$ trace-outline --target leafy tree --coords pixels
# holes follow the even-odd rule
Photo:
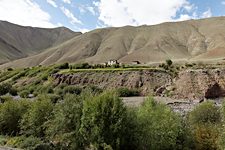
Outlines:
[[[30,106],[30,102],[29,102],[25,100],[18,101],[14,101],[10,100],[12,101],[7,101],[4,103],[0,105],[0,131],[2,134],[9,135],[14,135],[18,134],[20,130],[19,123],[22,118],[22,117],[26,112],[27,110]]]
[[[53,105],[50,100],[46,97],[43,96],[43,97],[33,102],[31,107],[23,116],[20,124],[22,131],[23,134],[36,136],[37,137],[42,137],[46,134],[44,134],[45,130],[44,124],[49,118],[53,110]]]
[[[82,147],[82,140],[81,136],[79,132],[81,121],[82,112],[83,102],[86,98],[86,97],[90,97],[87,95],[83,95],[79,96],[69,94],[64,97],[64,101],[62,103],[58,103],[54,109],[52,118],[47,122],[45,126],[47,127],[47,134],[50,139],[54,141],[58,141],[58,143],[59,147],[67,149],[81,149]]]
[[[123,136],[127,133],[124,133],[125,129],[126,109],[123,104],[122,100],[114,94],[112,93],[104,93],[102,94],[84,102],[83,113],[81,120],[81,126],[80,131],[85,142],[85,145],[89,146],[96,149],[102,149],[106,148],[113,149],[118,149],[122,146]]]
[[[139,149],[152,149],[156,150],[163,149],[174,149],[176,148],[177,140],[180,134],[182,126],[180,117],[176,114],[169,108],[164,105],[156,103],[150,96],[138,110],[137,113],[137,119],[139,132],[137,136],[138,140],[138,144]]]

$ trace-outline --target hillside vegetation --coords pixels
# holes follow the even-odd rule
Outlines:
[[[175,112],[168,106],[157,102],[151,96],[147,97],[144,103],[138,107],[129,107],[125,105],[120,97],[127,96],[137,96],[141,93],[136,89],[120,88],[108,91],[93,85],[85,86],[62,84],[56,84],[51,75],[67,70],[73,66],[66,63],[59,65],[54,65],[47,67],[37,66],[37,67],[22,69],[9,69],[0,73],[0,145],[10,147],[35,150],[40,149],[57,150],[73,150],[88,149],[97,150],[101,149],[108,150],[138,150],[153,149],[157,150],[166,149],[180,150],[187,149],[224,149],[224,129],[224,112],[225,104],[220,107],[216,106],[213,102],[205,102],[198,105],[185,116]],[[127,71],[126,68],[113,69],[106,68],[105,72]],[[168,61],[166,65],[172,65]],[[135,68],[141,70],[142,68]],[[81,72],[85,71],[81,69]],[[74,70],[79,71],[79,69]]]

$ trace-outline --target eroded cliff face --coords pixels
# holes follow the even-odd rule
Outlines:
[[[132,89],[136,88],[141,91],[142,95],[154,95],[166,97],[171,97],[175,99],[183,99],[196,100],[209,99],[213,99],[221,97],[225,97],[225,69],[207,69],[203,70],[199,69],[197,70],[185,70],[178,73],[177,77],[173,78],[169,73],[163,71],[157,70],[128,71],[115,71],[111,72],[107,71],[93,72],[95,71],[87,72],[80,72],[69,74],[55,74],[51,76],[54,78],[56,84],[66,83],[70,85],[75,85],[82,86],[93,85],[98,86],[104,89],[113,89],[121,87],[126,87]]]
[[[126,87],[132,89],[140,89],[142,95],[154,94],[154,93],[160,86],[171,84],[172,80],[172,79],[171,75],[163,71],[155,70],[145,70],[141,71],[106,71],[96,72],[92,71],[88,72],[79,72],[71,74],[55,74],[51,76],[55,79],[55,83],[58,84],[66,83],[70,85],[77,85],[81,86],[92,85],[98,86],[104,89],[113,89],[121,87]]]
[[[175,98],[195,99],[205,99],[203,98],[209,99],[213,99],[225,96],[225,69],[208,69],[204,70],[200,69],[202,70],[188,70],[180,72],[178,76],[174,81],[172,86],[174,87],[174,92],[173,94]]]

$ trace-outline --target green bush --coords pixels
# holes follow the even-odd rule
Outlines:
[[[7,101],[4,103],[0,105],[0,130],[1,134],[8,135],[14,135],[18,134],[20,130],[19,123],[22,117],[26,112],[27,110],[30,106],[30,102],[29,102],[25,100],[22,100],[18,101]]]
[[[62,97],[64,96],[64,92],[63,89],[57,87],[57,88],[54,89],[54,94],[58,95]]]
[[[8,101],[12,101],[13,99],[13,97],[11,96],[4,95],[6,96],[1,96],[0,99],[1,103],[4,103]]]
[[[120,68],[120,65],[118,64],[114,64],[110,67],[115,68]]]
[[[0,144],[1,146],[5,146],[8,140],[8,136],[6,136],[0,135]]]
[[[7,71],[13,71],[13,68],[7,68]]]
[[[53,104],[58,103],[61,99],[62,98],[58,95],[54,94],[47,94],[46,96],[50,99]]]
[[[64,63],[62,64],[58,65],[54,68],[57,69],[69,69],[69,63]]]
[[[189,117],[188,115],[189,119],[190,125],[195,125],[207,123],[213,123],[211,124],[221,123],[222,116],[221,115],[219,107],[218,107],[212,102],[208,101],[208,102],[201,103],[201,104],[194,108],[194,110],[190,112]]]
[[[83,63],[81,64],[77,64],[71,65],[72,67],[70,68],[75,69],[88,69],[93,67],[87,63]]]
[[[20,92],[19,95],[21,98],[28,98],[30,93],[28,90],[24,90]]]
[[[38,87],[37,87],[36,91],[40,94],[50,94],[54,93],[54,91],[52,85],[43,85],[45,86],[42,85]]]
[[[167,61],[166,59],[166,63],[169,67],[170,66],[173,64],[172,60],[168,59]]]
[[[205,124],[200,124],[196,125],[194,129],[192,130],[194,138],[195,148],[199,150],[207,150],[205,149],[211,150],[215,150],[219,149],[220,145],[219,146],[220,134],[220,128],[222,127],[212,124],[207,123]],[[225,147],[221,148],[224,149],[224,148]]]
[[[86,95],[84,96],[85,95],[78,96],[69,94],[64,97],[64,101],[61,103],[56,104],[56,106],[53,112],[53,116],[51,118],[46,124],[47,130],[47,134],[50,139],[50,140],[59,142],[57,144],[60,149],[80,149],[83,147],[82,144],[82,139],[79,131],[81,122],[82,111],[83,105],[83,101],[85,101],[86,97],[90,97]]]
[[[121,88],[117,88],[119,89],[116,89],[116,91],[119,97],[126,97],[139,96],[140,94],[140,92],[136,89]]]
[[[41,146],[39,145],[44,145],[43,141],[40,140],[42,139],[32,136],[27,137],[23,136],[17,136],[19,137],[15,137],[9,138],[6,144],[6,146],[11,147],[25,149],[32,150],[36,150]],[[50,147],[48,147],[48,150],[52,148]],[[44,149],[42,148],[42,150],[46,150]]]
[[[220,137],[224,134],[222,130],[222,118],[220,108],[215,105],[214,103],[209,101],[210,102],[206,102],[202,103],[196,107],[195,106],[194,110],[189,113],[188,117],[189,123],[192,133],[193,136],[196,149],[219,149],[219,147]]]
[[[122,145],[123,140],[124,136],[127,133],[124,133],[126,126],[125,128],[126,114],[126,109],[124,105],[123,104],[122,100],[113,93],[104,93],[102,94],[84,102],[83,113],[81,120],[81,126],[80,131],[85,142],[85,145],[92,147],[96,149],[103,149],[104,147],[108,147],[114,149],[119,149]]]
[[[11,94],[13,96],[17,96],[18,95],[17,90],[17,89],[13,87],[9,90],[9,94]]]
[[[26,76],[26,72],[27,74],[28,70],[22,70],[24,71],[20,71],[20,73],[19,73],[12,78],[12,81],[15,81],[21,78],[22,77]]]
[[[4,95],[8,93],[9,93],[12,88],[12,85],[8,83],[4,83],[0,84],[0,96],[3,95]]]
[[[70,85],[68,86],[63,89],[63,93],[64,95],[69,94],[74,94],[78,95],[82,92],[82,88],[81,88],[77,86]]]
[[[38,137],[43,137],[45,132],[45,129],[44,124],[49,118],[53,110],[53,105],[49,99],[45,96],[41,96],[43,97],[39,97],[39,99],[33,102],[31,107],[23,116],[20,124],[22,132],[20,132],[26,135],[32,135]]]
[[[41,76],[41,78],[43,81],[47,81],[48,80],[48,76],[50,75],[47,74],[45,74]]]
[[[95,95],[99,94],[103,92],[103,89],[100,88],[96,86],[92,85],[85,87],[85,90],[89,91],[94,95]]]
[[[138,108],[137,113],[137,118],[138,132],[136,135],[138,143],[138,148],[141,149],[152,149],[156,150],[165,149],[176,149],[177,145],[177,140],[180,135],[181,129],[182,129],[181,118],[176,114],[169,108],[163,104],[159,104],[152,99],[153,98],[148,98],[140,108]]]

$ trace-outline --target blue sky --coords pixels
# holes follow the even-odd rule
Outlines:
[[[149,25],[156,24],[168,21],[179,21],[191,19],[207,18],[214,16],[221,16],[225,15],[225,0],[0,0],[0,20],[4,20],[21,25],[39,27],[50,27],[65,26],[75,31],[80,31],[84,32],[98,28],[106,27],[110,26],[141,25],[145,24]]]

